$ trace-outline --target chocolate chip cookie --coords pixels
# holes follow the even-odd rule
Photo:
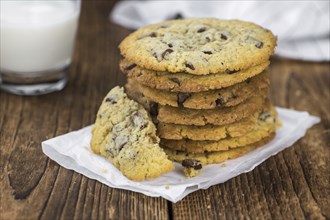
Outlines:
[[[265,61],[265,62],[253,67],[239,71],[235,72],[220,72],[216,74],[209,75],[203,76],[198,76],[185,73],[181,73],[161,72],[142,68],[131,62],[127,60],[121,60],[120,67],[123,73],[126,73],[128,77],[134,79],[139,83],[146,86],[157,89],[161,90],[165,90],[173,92],[185,92],[192,93],[225,88],[247,80],[261,73],[266,69],[269,64],[269,61]]]
[[[127,177],[132,180],[138,181],[157,177],[174,169],[173,163],[169,160],[164,152],[159,146],[159,139],[156,134],[156,129],[147,112],[143,107],[134,101],[129,99],[122,89],[124,88],[115,87],[107,94],[103,101],[97,114],[97,118],[92,130],[91,148],[94,153],[99,154],[105,157],[123,173]]]
[[[269,82],[269,77],[267,73],[262,73],[245,81],[223,89],[215,90],[211,90],[203,92],[195,93],[171,92],[155,89],[138,83],[132,79],[128,79],[128,84],[137,84],[139,90],[146,98],[162,105],[167,105],[175,107],[181,107],[195,109],[212,109],[218,107],[229,107],[237,105],[250,97],[255,93],[261,94],[264,96],[268,96]]]
[[[159,105],[158,110],[157,120],[161,122],[167,123],[171,123],[185,125],[190,125],[203,126],[208,124],[219,125],[229,124],[235,122],[252,115],[256,112],[262,110],[266,104],[264,97],[259,96],[255,96],[248,99],[240,104],[236,106],[225,108],[221,108],[202,110],[193,109],[179,108],[167,106],[163,106]]]
[[[204,75],[222,72],[232,72],[248,68],[266,62],[273,53],[276,43],[276,38],[270,31],[252,23],[235,20],[221,20],[214,18],[190,18],[192,19],[173,20],[147,26],[136,31],[124,39],[119,46],[122,55],[129,60],[145,69],[151,69],[159,71],[178,72],[184,72],[196,75]]]
[[[247,117],[252,115],[256,112],[262,110],[264,107],[269,105],[269,101],[262,96],[259,95],[253,96],[236,106],[210,109],[191,109],[159,105],[159,104],[149,100],[145,97],[139,92],[136,84],[126,84],[125,87],[127,93],[130,98],[136,101],[144,106],[150,113],[153,116],[160,122],[177,124],[182,125],[190,125],[203,126],[208,124],[219,125],[229,124]]]
[[[216,141],[197,141],[185,139],[183,140],[173,140],[161,139],[161,145],[167,148],[175,150],[183,151],[191,153],[198,153],[218,151],[222,151],[240,147],[255,143],[269,136],[275,132],[276,128],[275,122],[274,124],[267,124],[262,128],[257,130],[251,131],[244,135],[239,137],[232,138],[228,138]]]
[[[272,107],[268,107],[259,112],[257,112],[253,115],[236,122],[230,124],[224,125],[215,125],[195,126],[185,125],[169,124],[161,122],[157,123],[157,133],[160,138],[171,140],[178,140],[187,139],[200,141],[207,140],[217,141],[218,140],[240,137],[243,136],[252,131],[259,130],[264,130],[272,127],[275,120],[277,116],[276,110]]]
[[[225,151],[210,152],[198,153],[191,153],[165,148],[164,149],[170,160],[176,161],[177,162],[182,163],[183,160],[188,159],[194,159],[200,161],[202,165],[213,164],[222,162],[227,160],[236,158],[248,153],[253,150],[266,144],[272,140],[275,136],[275,134],[271,134],[271,135],[255,143],[242,147],[232,149]]]

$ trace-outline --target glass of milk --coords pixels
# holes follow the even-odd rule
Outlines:
[[[80,0],[0,0],[0,88],[8,92],[21,95],[34,95],[43,94],[63,89],[67,82],[68,72],[72,56],[80,11]]]

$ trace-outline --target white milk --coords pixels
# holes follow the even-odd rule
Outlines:
[[[0,19],[1,23],[0,30],[0,68],[2,72],[35,72],[62,68],[70,64],[80,9],[80,5],[73,1],[58,1],[52,0],[38,1],[20,0],[16,1],[10,0],[0,0]]]

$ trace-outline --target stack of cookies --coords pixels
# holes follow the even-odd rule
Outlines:
[[[128,77],[128,81],[125,87],[129,96],[143,105],[151,114],[157,127],[157,133],[161,140],[161,145],[171,160],[181,162],[187,159],[197,160],[203,164],[217,163],[240,156],[270,141],[274,137],[276,129],[276,111],[267,97],[269,88],[269,77],[266,69],[270,65],[269,58],[273,53],[276,43],[276,38],[270,31],[252,23],[234,20],[204,19],[194,19],[174,20],[148,26],[138,30],[123,40],[119,47],[124,59],[120,62],[121,69]]]

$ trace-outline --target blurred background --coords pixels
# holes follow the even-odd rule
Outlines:
[[[278,46],[276,50],[277,55],[288,58],[309,61],[330,61],[330,26],[329,22],[330,18],[330,5],[329,1],[155,1],[145,0],[143,1],[121,1],[117,3],[110,14],[110,20],[119,25],[132,29],[136,29],[149,24],[159,22],[170,19],[176,19],[194,17],[214,17],[222,19],[238,19],[253,22],[271,30],[274,34],[278,36]]]

